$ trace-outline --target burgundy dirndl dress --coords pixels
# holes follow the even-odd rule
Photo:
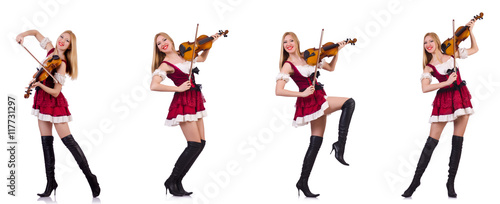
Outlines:
[[[200,118],[206,117],[207,115],[204,105],[205,99],[201,91],[201,85],[196,84],[194,74],[192,74],[191,79],[191,86],[192,86],[189,90],[182,92],[175,92],[171,103],[169,109],[165,123],[166,126],[175,126],[182,122],[192,121],[196,121]],[[175,65],[170,63],[166,61],[161,62],[165,63],[174,68],[175,72],[170,74],[165,75],[172,80],[177,87],[189,79],[189,74],[184,73],[178,66],[182,66],[184,64],[190,64],[188,63],[180,63]],[[197,74],[197,67],[192,71]]]
[[[474,113],[471,102],[471,95],[466,85],[466,83],[462,79],[457,65],[457,78],[456,83],[446,87],[439,89],[436,94],[435,98],[433,102],[433,108],[429,123],[438,122],[449,122],[454,121],[458,117],[464,115],[469,115]],[[447,80],[449,75],[452,71],[453,65],[453,57],[446,62],[439,65],[434,66],[430,64],[426,65],[433,69],[432,76],[436,78],[439,82],[443,82]],[[444,73],[446,69],[447,74]]]
[[[68,102],[61,91],[58,96],[54,97],[46,92],[42,88],[37,87],[34,97],[34,102],[32,108],[32,115],[36,116],[39,120],[46,121],[54,123],[63,123],[72,121],[72,117],[70,112],[68,108]],[[48,87],[54,88],[54,80],[50,77],[41,82],[41,83]],[[58,74],[54,68],[52,75],[62,84],[64,84],[65,77]],[[47,56],[48,56],[56,49],[52,49],[48,52]],[[63,64],[67,62],[63,60]]]
[[[316,80],[315,89],[314,93],[306,97],[297,97],[296,103],[295,105],[296,109],[292,125],[295,127],[307,125],[310,122],[324,115],[324,111],[329,107],[327,100],[326,101],[327,96],[321,84]],[[308,88],[312,84],[315,67],[313,66],[306,65],[305,69],[309,69],[309,71],[313,73],[307,77],[303,76],[302,74],[295,65],[288,61],[285,62],[290,64],[294,72],[290,77],[296,84],[301,92]]]

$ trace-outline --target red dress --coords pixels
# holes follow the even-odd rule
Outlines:
[[[316,80],[315,90],[314,93],[306,97],[298,97],[295,105],[296,109],[293,121],[293,126],[296,127],[305,125],[314,120],[324,115],[324,111],[329,107],[328,103],[326,100],[327,96],[321,84]],[[308,88],[312,83],[312,77],[304,77],[299,71],[295,65],[288,61],[285,62],[290,64],[294,72],[294,74],[290,76],[296,84],[301,92]],[[314,66],[309,66],[307,67],[314,70]]]
[[[458,116],[473,114],[474,112],[472,108],[471,99],[471,95],[466,85],[465,81],[462,80],[459,69],[457,67],[457,76],[456,85],[455,83],[449,86],[439,89],[436,94],[435,98],[433,102],[433,108],[429,123],[438,122],[447,122],[454,121]],[[449,75],[447,74],[441,74],[436,67],[430,64],[426,64],[433,69],[432,76],[436,78],[439,82],[443,82],[447,80]],[[451,62],[452,58],[446,62],[436,66],[447,66],[450,68],[454,66]]]
[[[170,105],[168,114],[164,125],[171,126],[175,126],[182,122],[192,121],[196,121],[200,118],[207,116],[204,105],[205,100],[201,92],[201,86],[195,83],[195,77],[192,73],[191,79],[191,83],[192,87],[188,90],[183,92],[175,92],[174,96]],[[175,72],[165,75],[172,80],[176,86],[180,86],[180,85],[188,80],[189,75],[185,73],[175,65],[165,61],[162,62],[165,63],[174,68]],[[194,69],[193,72],[197,72]]]
[[[72,121],[72,117],[70,112],[68,108],[68,102],[61,91],[58,96],[54,97],[46,92],[42,89],[37,87],[34,97],[34,103],[32,107],[32,115],[35,115],[39,120],[52,122],[53,123],[61,123],[68,122]],[[50,88],[54,88],[54,83],[53,78],[49,77],[40,83],[43,84]],[[54,69],[52,75],[56,77],[60,83],[64,83],[64,78],[57,74],[56,73],[56,69]],[[51,49],[46,56],[49,56],[55,49]],[[67,62],[63,60],[64,64]]]

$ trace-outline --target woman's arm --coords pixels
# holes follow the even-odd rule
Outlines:
[[[210,50],[209,48],[208,50],[204,50],[197,58],[197,62],[204,62],[207,58],[208,54]],[[215,38],[212,41],[213,44],[220,36],[221,35],[216,34],[211,36],[211,37]]]
[[[55,98],[57,98],[61,91],[63,85],[60,83],[55,83],[54,88],[51,88],[45,85],[40,82],[35,82],[32,87],[40,87],[41,89],[49,94]],[[65,76],[66,74],[65,69],[66,71],[66,63],[61,63],[56,73],[62,76]],[[50,75],[49,77],[51,77]]]
[[[161,83],[164,79],[164,77],[166,77],[166,73],[170,73],[174,71],[171,67],[164,63],[162,63],[158,69],[165,72],[165,76],[156,75],[153,76],[152,79],[150,87],[151,91],[169,92],[183,92],[189,89],[190,89],[191,85],[189,81],[184,82],[184,83],[179,86],[172,86],[161,84]]]
[[[285,79],[277,79],[276,84],[275,93],[277,96],[294,97],[306,97],[310,95],[314,92],[314,86],[312,86],[312,85],[302,92],[292,91],[288,90],[284,88],[287,82]],[[281,73],[285,75],[290,75],[292,72],[291,66],[288,64],[284,64],[280,73]]]
[[[421,81],[422,87],[422,92],[425,93],[433,91],[450,85],[457,79],[457,75],[456,73],[452,73],[449,77],[447,81],[441,82],[442,83],[431,84],[431,79],[427,78],[423,78]],[[430,74],[432,69],[432,68],[429,67],[427,65],[426,68],[424,70],[424,74],[426,73]]]
[[[466,57],[474,54],[478,52],[479,48],[478,48],[476,40],[474,35],[472,31],[475,24],[476,20],[472,20],[467,23],[467,26],[469,26],[470,37],[469,35],[471,42],[471,47],[467,49],[466,50],[467,53],[465,53],[466,55],[465,57],[461,56],[459,50],[456,50],[455,57],[461,57],[465,58]]]
[[[328,71],[332,72],[336,69],[335,68],[338,58],[338,56],[340,51],[347,43],[344,41],[342,41],[337,44],[339,44],[338,49],[337,55],[334,56],[330,63],[326,63],[326,62],[322,64],[322,69],[324,69]]]
[[[24,40],[24,37],[29,36],[33,36],[41,43],[45,38],[39,31],[35,30],[29,30],[19,34],[16,38],[16,41],[21,44],[23,44]],[[47,43],[46,47],[43,49],[49,50],[53,48],[53,46],[51,43]]]

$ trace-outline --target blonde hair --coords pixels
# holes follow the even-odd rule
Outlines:
[[[76,45],[77,40],[75,35],[71,30],[67,30],[62,33],[62,34],[67,33],[70,35],[70,44],[64,54],[67,61],[66,68],[66,72],[71,78],[73,80],[77,79],[78,74],[77,55],[77,43]]]
[[[159,32],[161,33],[156,34],[154,38],[154,47],[153,58],[152,62],[151,71],[152,73],[159,67],[166,55],[166,54],[160,51],[157,45],[157,43],[156,41],[158,37],[160,35],[164,37],[172,42],[172,46],[171,48],[175,53],[175,45],[173,39],[167,34],[163,32]]]
[[[436,49],[438,50],[436,51],[442,52],[441,49],[441,43],[439,38],[437,34],[432,32],[428,32],[430,33],[425,34],[424,39],[424,43],[427,36],[430,36],[434,41],[437,45]],[[425,46],[423,46],[423,69],[424,67],[424,70],[428,63],[429,64],[432,59],[432,54],[426,51]]]
[[[280,62],[279,67],[280,71],[285,62],[288,58],[289,57],[289,53],[285,50],[283,44],[284,44],[284,40],[287,35],[290,35],[294,41],[295,41],[297,46],[296,51],[299,56],[300,56],[300,43],[298,39],[298,38],[295,33],[291,32],[285,32],[283,35],[281,43],[281,47]]]

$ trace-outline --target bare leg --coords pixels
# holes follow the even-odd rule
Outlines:
[[[325,115],[327,115],[339,110],[340,110],[343,105],[349,98],[343,97],[331,97],[331,96],[326,99],[328,102],[329,107],[325,110]]]
[[[431,124],[430,135],[433,139],[439,140],[442,132],[447,123],[448,122],[435,122]]]
[[[319,137],[323,137],[326,125],[327,117],[326,119],[326,114],[319,118],[310,122],[311,124],[311,135],[317,136]]]
[[[54,123],[54,126],[58,134],[61,139],[71,134],[68,123],[66,122],[64,123]]]

